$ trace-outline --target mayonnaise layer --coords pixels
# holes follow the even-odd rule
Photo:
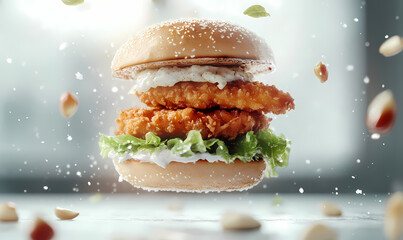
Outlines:
[[[149,151],[142,151],[134,153],[132,152],[127,152],[123,154],[119,154],[112,150],[107,157],[109,157],[120,162],[131,159],[139,160],[141,162],[147,162],[156,164],[164,168],[171,162],[189,163],[193,163],[201,159],[206,160],[209,162],[216,162],[218,161],[227,162],[220,157],[221,156],[214,155],[207,153],[198,153],[192,156],[188,157],[182,157],[178,155],[174,154],[169,150],[165,149],[166,150],[157,151],[150,154]]]
[[[151,88],[155,88],[159,86],[166,87],[170,87],[179,82],[189,81],[196,82],[202,82],[217,83],[218,88],[223,89],[227,83],[236,80],[249,81],[253,81],[253,74],[245,71],[241,68],[237,67],[218,67],[206,65],[193,65],[189,67],[164,67],[156,69],[149,69],[139,72],[134,75],[135,83],[129,92],[129,93],[134,94],[137,92],[146,92]]]

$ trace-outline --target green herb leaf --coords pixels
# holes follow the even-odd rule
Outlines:
[[[270,16],[270,14],[266,12],[265,8],[263,6],[259,5],[252,5],[243,12],[244,15],[247,15],[251,17],[257,18]]]
[[[69,6],[78,5],[84,3],[84,0],[62,0],[62,2],[66,5],[71,5]]]

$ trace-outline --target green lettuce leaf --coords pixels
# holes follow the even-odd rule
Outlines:
[[[238,159],[244,162],[248,162],[258,160],[263,157],[267,164],[267,171],[265,175],[268,177],[277,175],[275,168],[287,166],[290,149],[289,147],[290,143],[284,136],[277,136],[270,130],[259,130],[256,134],[252,131],[239,136],[235,140],[229,141],[225,141],[215,138],[203,140],[202,136],[199,131],[193,130],[188,133],[186,139],[175,138],[163,141],[157,136],[151,132],[147,133],[145,140],[134,137],[130,135],[122,135],[114,137],[109,137],[101,134],[99,142],[102,157],[107,157],[110,152],[113,151],[118,154],[122,154],[129,151],[133,152],[142,151],[157,152],[167,148],[174,154],[184,157],[189,157],[199,153],[208,153],[220,156],[228,162]]]

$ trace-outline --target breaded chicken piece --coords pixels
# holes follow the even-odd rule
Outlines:
[[[192,108],[188,108],[175,110],[148,108],[132,108],[127,110],[123,110],[116,121],[117,125],[115,132],[116,135],[126,134],[145,139],[145,133],[152,132],[163,139],[173,138],[177,137],[181,138],[185,138],[190,130],[199,130],[204,138],[202,139],[215,138],[226,139],[230,140],[241,134],[245,133],[252,130],[256,131],[260,129],[267,129],[269,124],[270,119],[258,112],[247,112],[239,110],[214,110],[207,112],[198,111]]]
[[[254,82],[234,81],[228,83],[223,89],[219,89],[216,84],[204,82],[180,82],[171,87],[162,87],[152,88],[146,92],[138,92],[137,95],[141,101],[151,107],[162,107],[170,109],[177,109],[189,107],[200,109],[206,109],[216,107],[222,109],[240,109],[246,111],[262,111],[265,113],[284,114],[288,110],[294,109],[294,100],[289,94],[279,90],[274,86],[265,85],[259,82]]]

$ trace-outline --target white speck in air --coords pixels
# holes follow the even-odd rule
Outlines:
[[[370,82],[370,80],[368,76],[365,76],[363,80],[363,81],[365,84],[369,84]]]
[[[76,174],[78,177],[82,177],[82,173],[79,171],[77,171]]]
[[[355,21],[353,22],[358,22],[360,20],[357,18],[352,19]]]
[[[72,136],[68,135],[67,136],[67,140],[70,141],[72,140]]]
[[[75,73],[76,79],[81,80],[83,80],[83,76],[80,72],[76,72],[78,73]]]
[[[371,135],[371,139],[376,140],[380,138],[380,134],[376,133],[374,133]]]
[[[354,66],[352,65],[347,65],[346,68],[347,71],[353,71],[354,70]]]
[[[13,62],[12,58],[7,58],[6,61],[7,63],[11,64]]]
[[[343,28],[347,28],[349,26],[347,24],[343,24],[342,26]]]
[[[396,16],[395,19],[398,20],[401,18],[398,16]]]
[[[113,87],[112,87],[111,91],[114,93],[118,92],[118,88],[115,86]]]
[[[305,161],[307,165],[308,165],[312,162],[308,159]]]
[[[385,88],[385,86],[386,85],[382,84],[382,88]]]
[[[355,176],[351,176],[353,180],[354,179],[357,178]]]
[[[389,35],[385,35],[385,39],[388,39],[389,37]]]
[[[362,194],[362,190],[358,189],[356,190],[356,194]]]
[[[97,89],[94,88],[93,91],[95,94],[97,91]]]
[[[299,187],[299,191],[302,195],[304,193],[304,189],[301,187],[300,189]]]
[[[59,47],[59,51],[63,51],[67,46],[67,44],[68,43],[64,42],[60,44]]]
[[[91,182],[88,181],[87,185],[88,183],[88,186],[91,186]]]
[[[48,186],[43,186],[43,188],[45,191],[48,190]]]
[[[364,46],[365,45],[367,47],[371,46],[370,45],[370,43],[369,42],[365,42]]]
[[[357,159],[356,162],[359,163],[362,161],[359,159]]]

